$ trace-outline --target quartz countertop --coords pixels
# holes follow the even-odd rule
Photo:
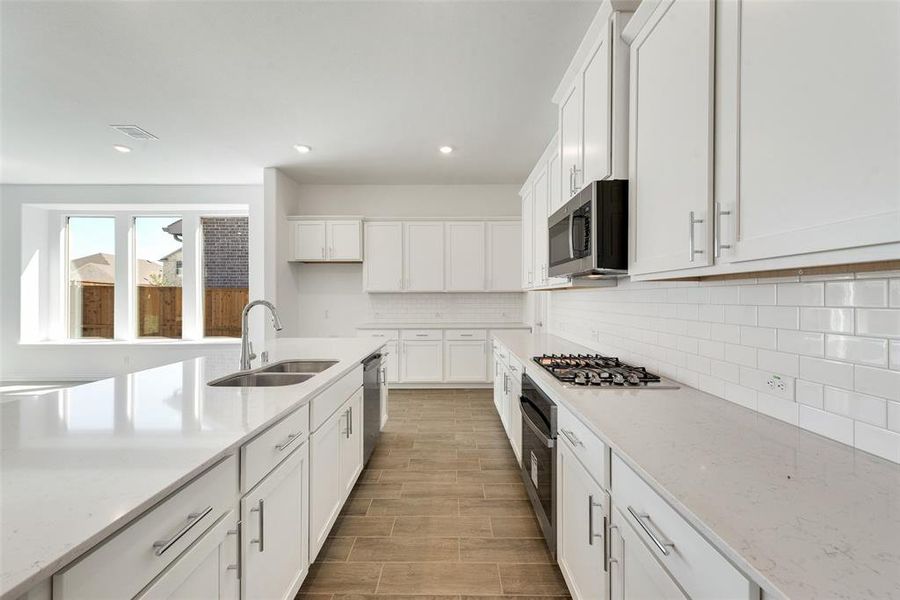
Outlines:
[[[290,386],[253,388],[211,387],[205,383],[238,370],[238,348],[211,350],[206,356],[39,395],[5,395],[0,400],[0,597],[13,599],[79,556],[276,421],[307,402],[359,365],[362,360],[383,346],[385,341],[373,338],[282,338],[267,344],[271,362],[303,358],[339,360],[337,364],[302,383]]]
[[[361,330],[380,329],[378,330],[401,329],[485,329],[489,330],[500,329],[531,329],[531,325],[519,322],[462,322],[434,321],[432,322],[367,322],[357,325],[356,329]]]
[[[501,331],[493,336],[524,364],[526,373],[555,401],[573,412],[621,458],[640,475],[727,558],[762,588],[767,598],[900,598],[900,466],[686,386],[676,390],[642,390],[582,388],[563,385],[531,359],[543,353],[587,353],[589,349],[553,336]]]

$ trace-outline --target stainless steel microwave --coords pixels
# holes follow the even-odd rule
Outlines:
[[[548,218],[549,236],[549,276],[564,276],[613,275],[627,273],[628,224],[627,219],[628,193],[626,180],[603,180],[590,183],[562,207]]]

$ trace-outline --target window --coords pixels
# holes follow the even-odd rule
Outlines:
[[[177,217],[154,217],[135,217],[134,222],[135,252],[136,262],[135,270],[138,337],[182,338],[183,313],[182,282],[182,220]]]
[[[241,337],[241,313],[249,298],[248,288],[249,276],[248,217],[202,217],[201,222],[203,242],[204,316],[204,335],[208,337],[220,336],[231,337]]]
[[[68,217],[67,222],[68,287],[66,296],[67,304],[68,338],[114,338],[115,278],[116,265],[115,244],[115,220],[111,217],[89,217]]]

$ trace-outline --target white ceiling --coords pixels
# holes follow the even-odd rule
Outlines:
[[[0,125],[0,179],[9,183],[260,183],[263,167],[278,166],[303,183],[520,183],[556,129],[556,112],[550,98],[599,4],[595,2],[536,1],[472,2],[3,2]],[[159,141],[139,142],[109,128],[109,124],[136,124],[159,136]],[[313,151],[301,157],[291,146],[297,143],[312,145]],[[450,156],[441,155],[437,148],[447,143],[458,149]],[[113,143],[132,146],[130,155],[113,151]]]

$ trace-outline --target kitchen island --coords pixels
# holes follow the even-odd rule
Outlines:
[[[371,338],[277,339],[266,346],[272,363],[288,359],[331,359],[338,363],[299,384],[274,387],[212,387],[206,384],[238,370],[238,349],[223,350],[201,357],[40,395],[5,396],[0,403],[0,466],[2,534],[0,538],[0,598],[17,598],[107,540],[201,474],[219,468],[227,459],[237,463],[236,455],[243,446],[279,422],[344,384],[349,376],[361,373],[361,361],[381,348],[384,342]],[[305,441],[314,424],[310,422],[302,437],[292,451]],[[227,475],[237,480],[237,468]]]

